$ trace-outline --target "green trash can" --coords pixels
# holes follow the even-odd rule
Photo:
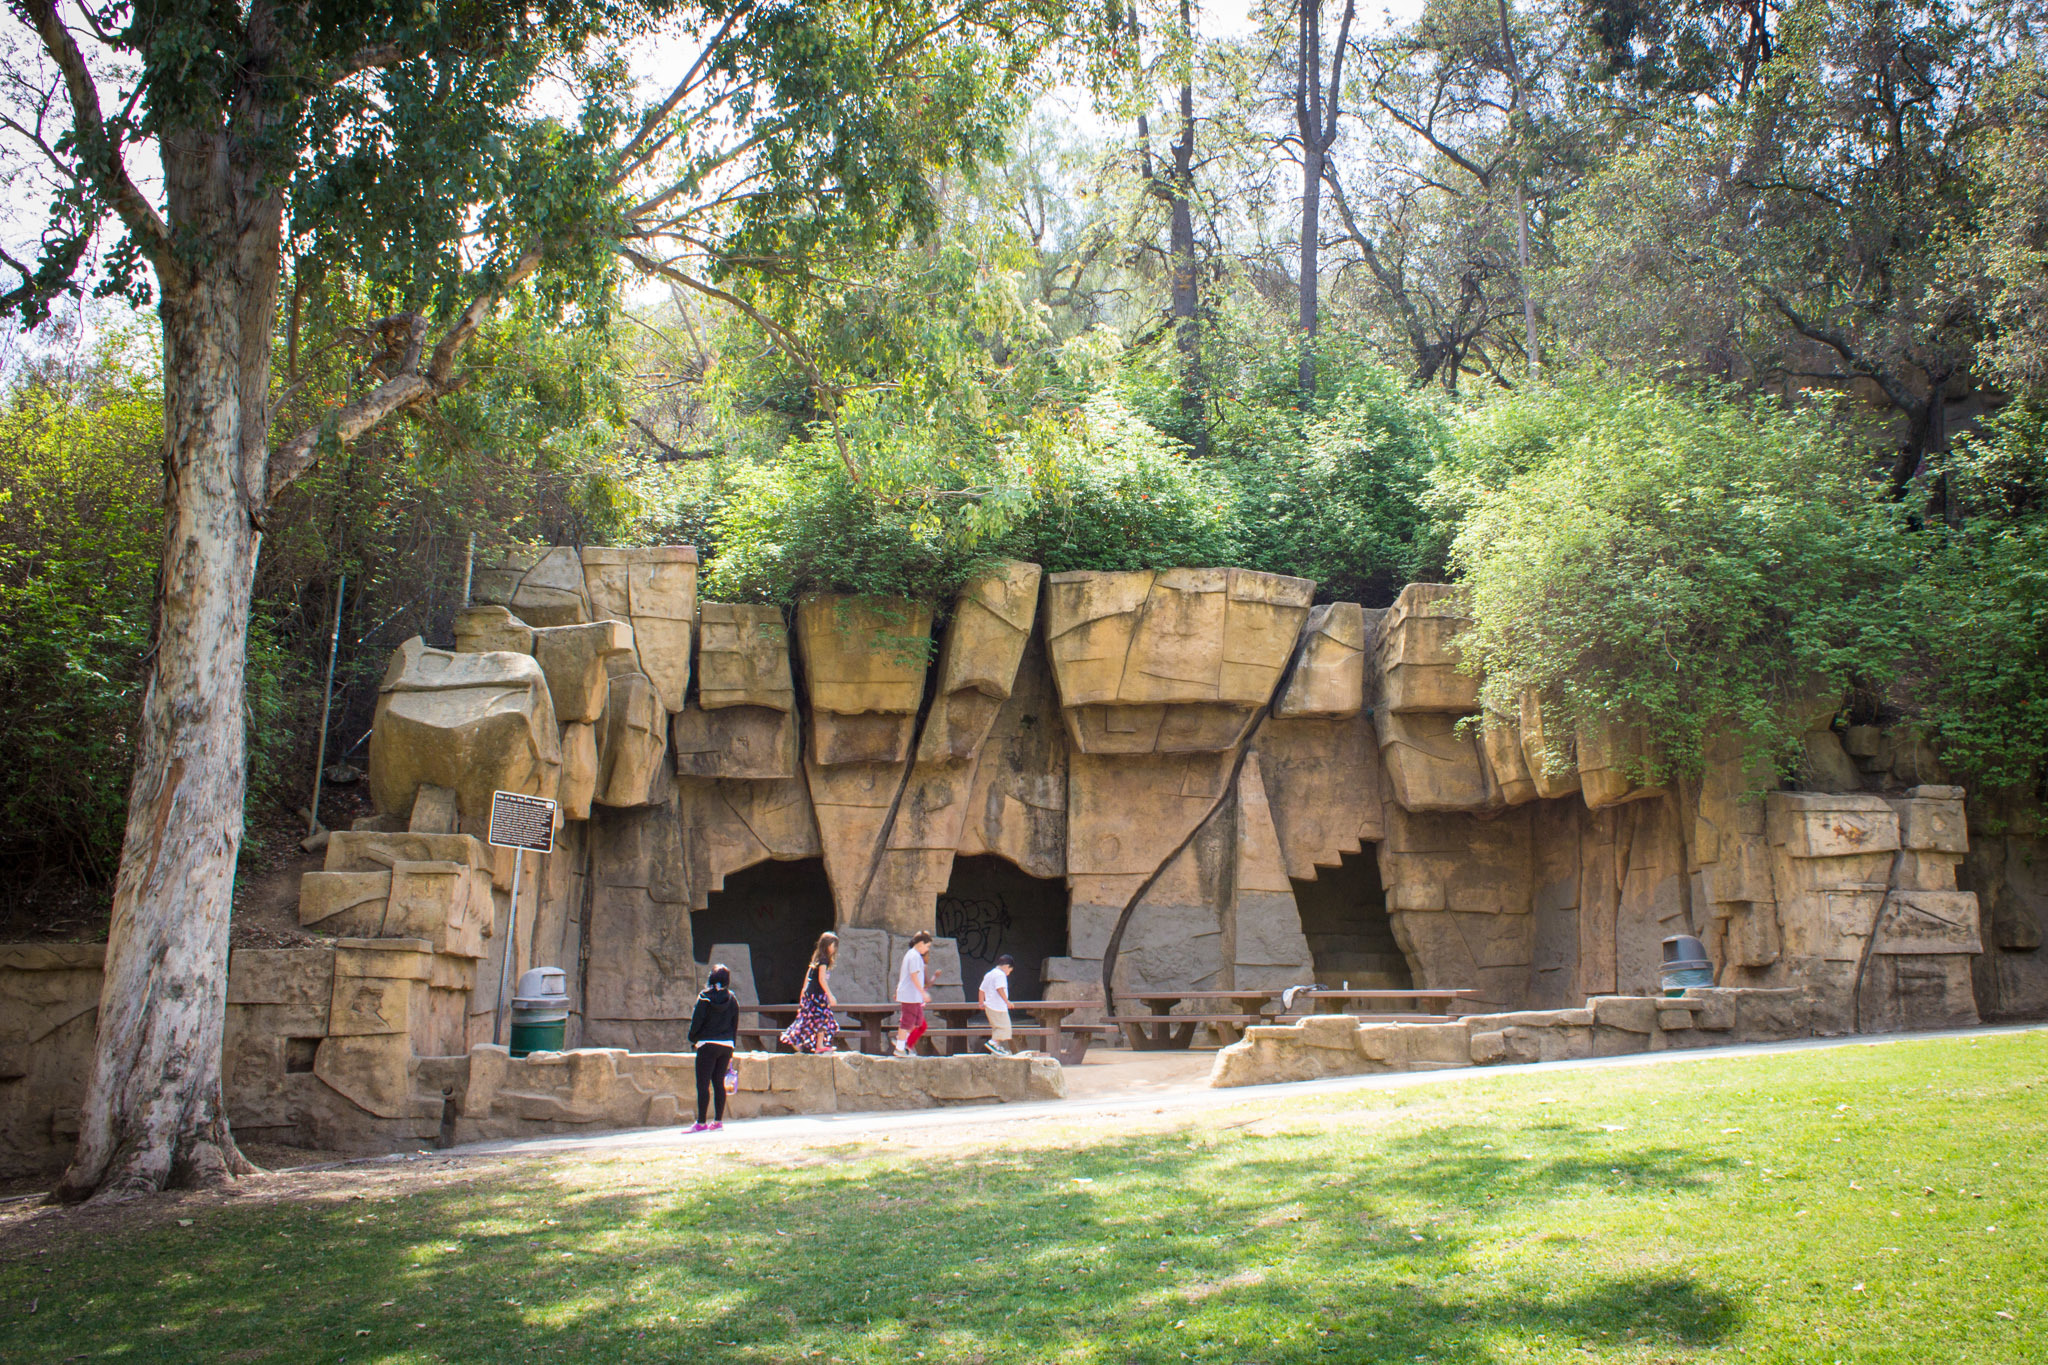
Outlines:
[[[521,975],[514,995],[508,1055],[515,1058],[538,1052],[558,1052],[564,1050],[568,1012],[565,972],[560,968],[543,967],[530,970]]]

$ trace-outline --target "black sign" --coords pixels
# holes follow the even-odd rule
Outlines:
[[[499,790],[493,793],[488,840],[492,846],[530,850],[544,854],[551,853],[557,804],[554,800]]]

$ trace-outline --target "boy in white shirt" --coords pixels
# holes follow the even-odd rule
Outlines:
[[[895,1056],[910,1057],[927,1029],[923,1006],[932,999],[927,984],[926,958],[932,948],[933,936],[927,931],[919,931],[912,939],[901,963],[895,997],[900,1009],[901,1023],[894,1046]]]
[[[1014,968],[1014,958],[1005,954],[998,957],[995,964],[984,976],[979,986],[979,1002],[990,1024],[992,1037],[983,1045],[994,1055],[1010,1055],[1008,1044],[1012,1037],[1007,980]]]

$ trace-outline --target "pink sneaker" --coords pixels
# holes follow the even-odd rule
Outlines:
[[[706,1131],[712,1126],[702,1122],[698,1122],[689,1130],[692,1134]]]
[[[709,1126],[709,1130],[716,1131],[722,1130],[723,1126],[722,1121],[714,1121]]]

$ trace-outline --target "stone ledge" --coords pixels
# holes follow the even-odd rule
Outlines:
[[[1711,988],[1690,990],[1683,997],[1610,996],[1590,998],[1584,1009],[1519,1011],[1471,1015],[1449,1023],[1360,1022],[1350,1016],[1311,1016],[1296,1024],[1251,1027],[1242,1041],[1219,1051],[1209,1082],[1214,1087],[1246,1086],[1345,1075],[1553,1061],[1806,1037],[1814,1035],[1812,1003],[1799,990]]]
[[[464,1057],[421,1059],[421,1080],[446,1093],[456,1112],[448,1131],[456,1143],[689,1123],[695,1111],[694,1053],[635,1053],[616,1048],[583,1048],[511,1059],[503,1046],[480,1045]],[[822,1056],[738,1052],[739,1090],[727,1100],[727,1118],[740,1119],[821,1113],[853,1113],[1064,1099],[1067,1091],[1061,1067],[1050,1058],[975,1056],[897,1059],[842,1052]]]

